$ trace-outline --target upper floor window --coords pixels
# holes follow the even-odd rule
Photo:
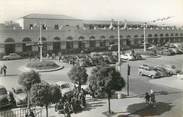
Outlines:
[[[33,24],[30,24],[29,27],[30,30],[34,29],[33,28]]]
[[[55,30],[59,30],[59,25],[57,23],[54,27]]]

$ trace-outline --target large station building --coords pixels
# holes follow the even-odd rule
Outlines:
[[[84,49],[97,50],[105,50],[109,45],[113,44],[117,44],[117,22],[112,20],[111,21],[93,20],[86,20],[78,19],[71,17],[63,15],[34,14],[29,15],[25,16],[16,20],[17,24],[10,25],[2,24],[0,26],[0,53],[8,54],[16,52],[17,53],[23,53],[38,52],[39,50],[38,43],[41,36],[43,43],[43,54],[49,53],[53,53],[57,54],[61,52],[62,53],[79,52]],[[147,43],[156,45],[159,44],[164,44],[168,42],[174,43],[175,42],[183,42],[183,30],[175,27],[165,26],[160,26],[149,24],[146,28],[146,39]],[[128,23],[120,22],[120,33],[121,45],[123,48],[127,47],[131,47],[135,48],[143,44],[144,36],[144,32],[143,28],[144,24],[143,22],[126,22]]]

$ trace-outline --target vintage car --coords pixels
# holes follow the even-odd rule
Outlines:
[[[161,77],[161,75],[158,71],[154,70],[154,67],[148,65],[142,64],[144,65],[139,66],[138,70],[138,74],[141,76],[145,75],[143,76],[147,76],[151,78],[152,78],[152,79]]]
[[[22,57],[16,53],[11,53],[8,55],[3,56],[3,58],[1,59],[6,60],[12,60],[21,59]]]
[[[9,96],[8,92],[5,87],[0,85],[0,110],[2,108],[11,106],[10,96]]]

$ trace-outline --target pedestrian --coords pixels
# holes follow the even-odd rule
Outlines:
[[[145,97],[146,103],[148,103],[149,105],[150,101],[150,96],[148,92],[145,93]]]
[[[70,111],[71,113],[70,106],[70,105],[68,101],[66,101],[64,105],[64,109],[65,117],[71,117]]]
[[[6,76],[7,68],[6,64],[5,66],[4,64],[3,69],[4,76]]]
[[[2,74],[3,70],[3,66],[1,66],[0,74]]]
[[[150,95],[150,102],[153,106],[153,107],[157,106],[155,105],[156,101],[155,98],[155,94],[153,90],[151,90]]]

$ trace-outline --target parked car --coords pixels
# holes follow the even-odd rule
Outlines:
[[[177,70],[175,65],[166,65],[163,67],[167,70],[170,75],[175,75],[180,71],[178,70]]]
[[[10,97],[8,93],[8,92],[5,87],[0,85],[0,110],[2,108],[11,106]]]
[[[27,95],[25,91],[22,87],[15,87],[17,88],[12,88],[14,97],[16,102],[16,106],[19,107],[26,107],[27,105]]]
[[[62,95],[64,95],[73,91],[74,87],[74,84],[70,82],[60,81],[56,82],[56,85],[58,85],[61,91]]]
[[[158,49],[157,54],[161,55],[170,56],[174,54],[167,49],[162,49],[164,50],[159,50]]]
[[[121,59],[128,60],[135,60],[135,56],[133,54],[129,53],[126,53],[121,55]]]
[[[8,55],[3,56],[3,60],[12,60],[21,59],[22,57],[16,53],[11,53]]]
[[[139,66],[138,71],[138,73],[141,77],[142,76],[144,75],[149,77],[153,79],[155,78],[159,78],[161,76],[160,73],[155,70],[154,69],[152,66],[147,65],[143,64],[144,65]]]
[[[159,72],[161,78],[162,77],[167,77],[171,75],[169,73],[164,67],[160,66],[154,66],[154,70],[158,72]]]

